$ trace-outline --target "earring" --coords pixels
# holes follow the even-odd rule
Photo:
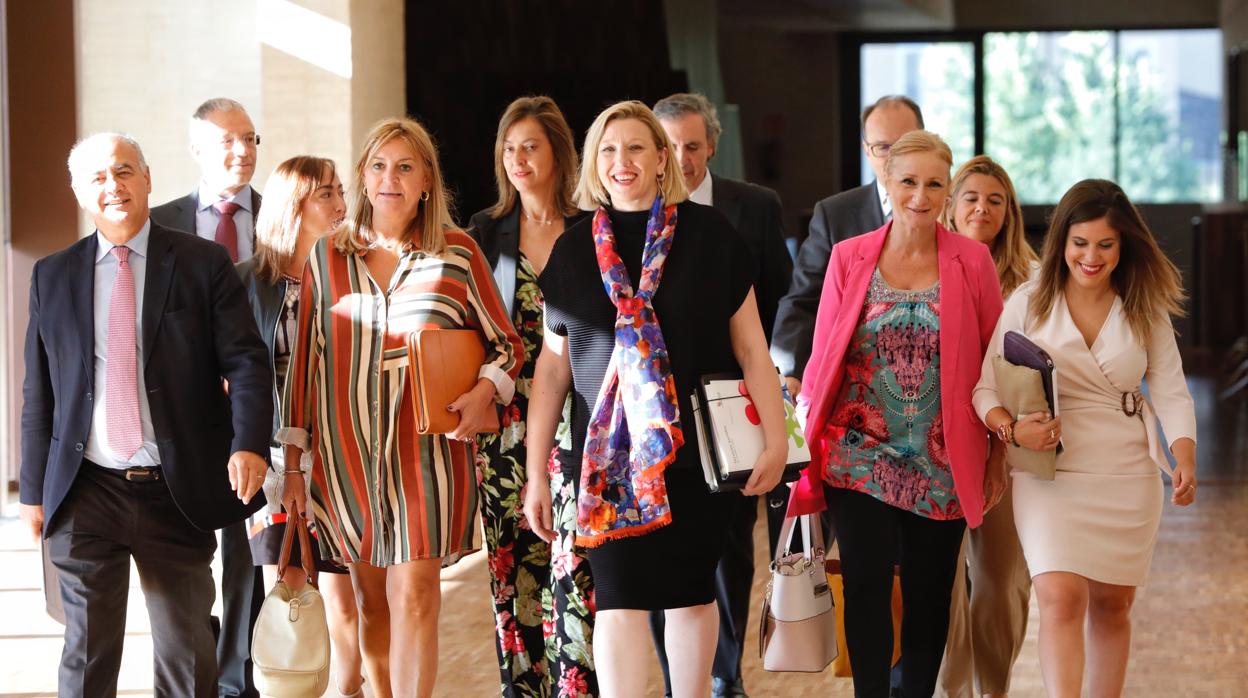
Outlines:
[[[427,190],[425,191],[424,191],[421,197],[421,201],[426,202],[430,199],[430,194],[428,190]]]

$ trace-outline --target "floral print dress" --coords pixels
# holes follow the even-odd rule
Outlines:
[[[513,321],[524,347],[525,358],[512,403],[502,409],[500,433],[479,435],[476,464],[495,612],[501,695],[509,698],[594,696],[598,692],[592,664],[593,590],[588,564],[573,544],[575,533],[575,502],[571,481],[564,481],[556,447],[549,461],[555,529],[560,533],[553,544],[544,543],[530,528],[523,512],[523,493],[526,482],[526,420],[535,364],[543,342],[543,302],[533,268],[522,252],[518,262]],[[567,406],[559,434],[564,456],[569,445]]]
[[[923,290],[897,290],[888,285],[877,269],[872,277],[861,316],[846,355],[845,378],[829,422],[826,444],[828,449],[824,479],[828,485],[866,493],[890,505],[930,519],[946,520],[963,518],[944,441],[941,413],[939,336],[940,318],[939,282]]]

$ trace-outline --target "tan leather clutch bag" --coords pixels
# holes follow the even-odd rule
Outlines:
[[[458,413],[448,411],[447,406],[460,396],[473,388],[478,382],[480,369],[485,360],[485,350],[478,332],[474,330],[423,329],[410,333],[407,342],[409,365],[409,388],[413,392],[418,434],[447,434],[458,426],[460,418]],[[488,423],[485,432],[495,433],[499,432],[498,411],[492,406],[488,413]]]
[[[993,366],[999,400],[1003,408],[1016,418],[1035,412],[1047,412],[1049,408],[1040,372],[1033,368],[1014,365],[1000,356],[993,356]],[[1007,449],[1007,461],[1010,466],[1025,471],[1045,480],[1055,480],[1056,450],[1040,451],[1010,445]]]

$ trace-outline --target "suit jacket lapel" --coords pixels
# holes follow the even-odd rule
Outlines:
[[[740,230],[741,204],[739,192],[725,183],[723,179],[709,173],[712,178],[712,201],[713,207],[721,212],[729,221],[734,229]]]
[[[959,311],[969,306],[965,303],[964,294],[966,274],[950,233],[942,226],[938,225],[936,237],[938,250],[940,314],[939,346],[941,357],[942,386],[946,380],[952,381],[963,332],[964,317]],[[944,394],[952,395],[952,391],[948,391]]]
[[[508,317],[512,316],[514,308],[515,291],[519,252],[519,226],[520,204],[518,200],[511,210],[498,221],[498,236],[499,256],[494,268],[495,281],[505,306]]]
[[[868,212],[868,222],[872,230],[877,229],[885,224],[886,221],[878,192],[878,181],[873,180],[868,186],[870,204],[866,206],[864,210]]]
[[[79,344],[86,374],[94,379],[94,286],[95,256],[98,250],[97,236],[93,234],[90,239],[83,242],[76,254],[70,258],[68,279],[71,285],[71,299],[80,340]]]
[[[153,224],[148,245],[148,255],[142,313],[142,327],[144,355],[143,362],[145,367],[150,359],[168,295],[174,270],[175,262],[169,233]]]
[[[182,228],[183,232],[187,232],[193,235],[197,235],[197,214],[199,202],[198,197],[198,187],[181,200],[177,217],[178,223]]]

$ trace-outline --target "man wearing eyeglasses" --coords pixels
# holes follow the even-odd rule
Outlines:
[[[203,238],[216,241],[226,248],[235,263],[250,258],[254,251],[254,223],[262,198],[250,185],[255,170],[259,137],[251,120],[241,103],[227,98],[212,98],[197,107],[190,120],[190,150],[201,171],[201,179],[197,188],[188,195],[168,202],[152,209],[152,218],[160,224],[195,234]]]
[[[242,104],[230,98],[213,98],[202,103],[190,118],[190,150],[201,171],[200,183],[190,194],[153,208],[150,213],[151,219],[161,225],[194,234],[222,245],[235,263],[253,256],[255,221],[262,198],[250,185],[255,169],[260,138],[251,119]],[[259,695],[253,683],[250,640],[264,592],[261,569],[253,565],[244,521],[219,530],[220,540],[222,618],[213,620],[218,629],[217,646],[220,697],[254,698]]]
[[[874,182],[825,198],[816,204],[809,227],[809,234],[799,249],[789,291],[779,304],[772,339],[771,355],[785,377],[791,394],[797,396],[801,386],[800,378],[810,355],[815,320],[832,246],[837,242],[878,229],[891,217],[892,208],[884,187],[884,168],[892,144],[905,133],[924,127],[920,107],[908,97],[889,94],[864,108],[861,120],[862,150],[876,177]]]

